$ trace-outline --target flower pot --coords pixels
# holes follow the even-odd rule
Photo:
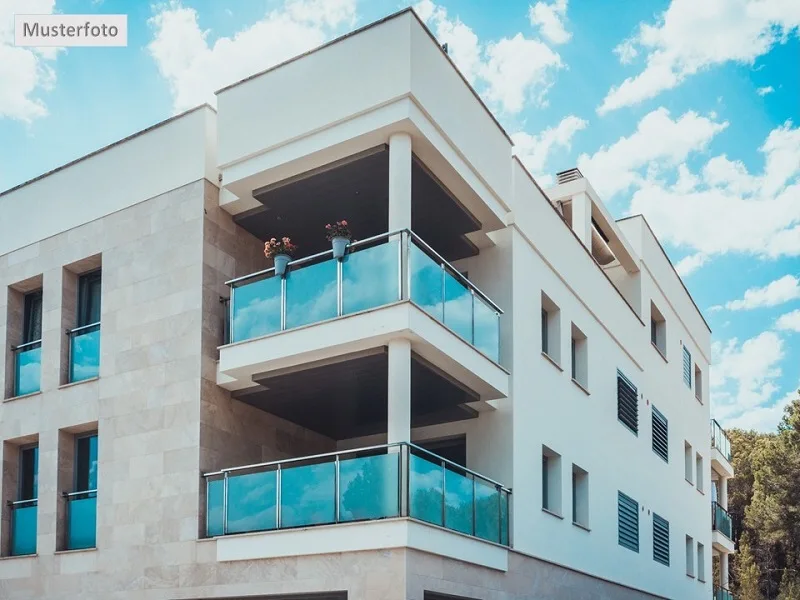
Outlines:
[[[275,271],[276,275],[280,277],[284,277],[286,273],[288,263],[290,262],[291,258],[288,254],[278,254],[274,256],[274,263]]]
[[[350,241],[350,239],[345,237],[333,237],[331,241],[333,253],[333,257],[336,259],[340,259],[345,255],[346,248]]]

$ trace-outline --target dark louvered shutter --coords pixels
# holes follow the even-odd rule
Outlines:
[[[636,501],[621,492],[618,492],[618,518],[619,528],[618,539],[620,545],[636,552],[639,552],[639,507]]]
[[[653,556],[654,560],[668,566],[670,565],[669,538],[669,522],[653,512]]]
[[[618,370],[618,419],[632,431],[638,434],[638,403],[637,388]]]
[[[653,407],[652,416],[652,447],[654,452],[667,462],[669,461],[668,454],[668,421],[660,411]]]
[[[692,385],[692,379],[691,366],[692,362],[691,355],[687,347],[684,344],[683,349],[683,378],[686,385],[691,389]]]

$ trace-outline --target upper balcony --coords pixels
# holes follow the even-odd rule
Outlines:
[[[731,516],[729,512],[716,502],[712,502],[712,541],[714,549],[720,552],[731,553],[735,551],[733,524]]]
[[[734,476],[734,470],[732,464],[732,455],[730,441],[725,431],[716,420],[711,419],[712,468],[723,477],[729,478]]]

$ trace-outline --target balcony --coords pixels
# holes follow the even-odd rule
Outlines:
[[[712,502],[712,529],[720,532],[728,538],[732,540],[733,539],[732,530],[732,521],[729,513],[716,502]]]
[[[70,550],[87,549],[96,547],[96,514],[97,490],[85,490],[71,493],[65,493],[64,497],[67,504],[66,508],[67,514],[66,539],[65,549]]]
[[[499,359],[499,316],[503,311],[470,281],[413,232],[405,230],[380,235],[349,244],[347,256],[342,260],[333,259],[331,250],[290,262],[287,277],[276,277],[273,268],[227,282],[231,287],[230,316],[230,341],[235,343],[378,308],[400,301],[409,300],[496,363]]]
[[[715,585],[713,591],[713,600],[734,600],[733,594],[726,588]]]
[[[721,477],[730,478],[734,476],[734,472],[732,464],[732,454],[730,441],[725,431],[716,420],[711,419],[711,443],[712,447],[711,460],[712,467]]]
[[[69,339],[69,382],[74,383],[97,377],[99,373],[100,341],[100,322],[91,324],[66,331]]]
[[[204,475],[207,487],[206,536],[211,537],[406,517],[500,545],[509,546],[509,489],[477,473],[413,444],[399,443],[232,468]]]
[[[11,510],[11,533],[10,554],[13,556],[19,556],[36,554],[37,546],[37,507],[38,503],[37,499],[30,499],[8,503]]]
[[[13,348],[15,369],[14,374],[14,396],[21,396],[34,393],[40,391],[41,365],[41,340],[30,342]]]

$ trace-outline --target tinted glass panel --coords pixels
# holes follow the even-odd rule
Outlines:
[[[350,521],[385,518],[399,515],[399,452],[380,455],[346,459],[341,461],[339,469],[340,477],[339,521]]]
[[[21,455],[20,492],[19,500],[28,500],[38,498],[38,447],[33,447],[22,450]]]
[[[79,280],[79,296],[78,327],[100,322],[101,282],[101,271],[96,271],[81,276]]]
[[[23,343],[33,342],[41,339],[42,300],[42,291],[37,291],[25,295],[24,320]]]
[[[76,462],[76,491],[93,490],[97,488],[97,445],[98,439],[96,435],[79,438],[77,441]]]

